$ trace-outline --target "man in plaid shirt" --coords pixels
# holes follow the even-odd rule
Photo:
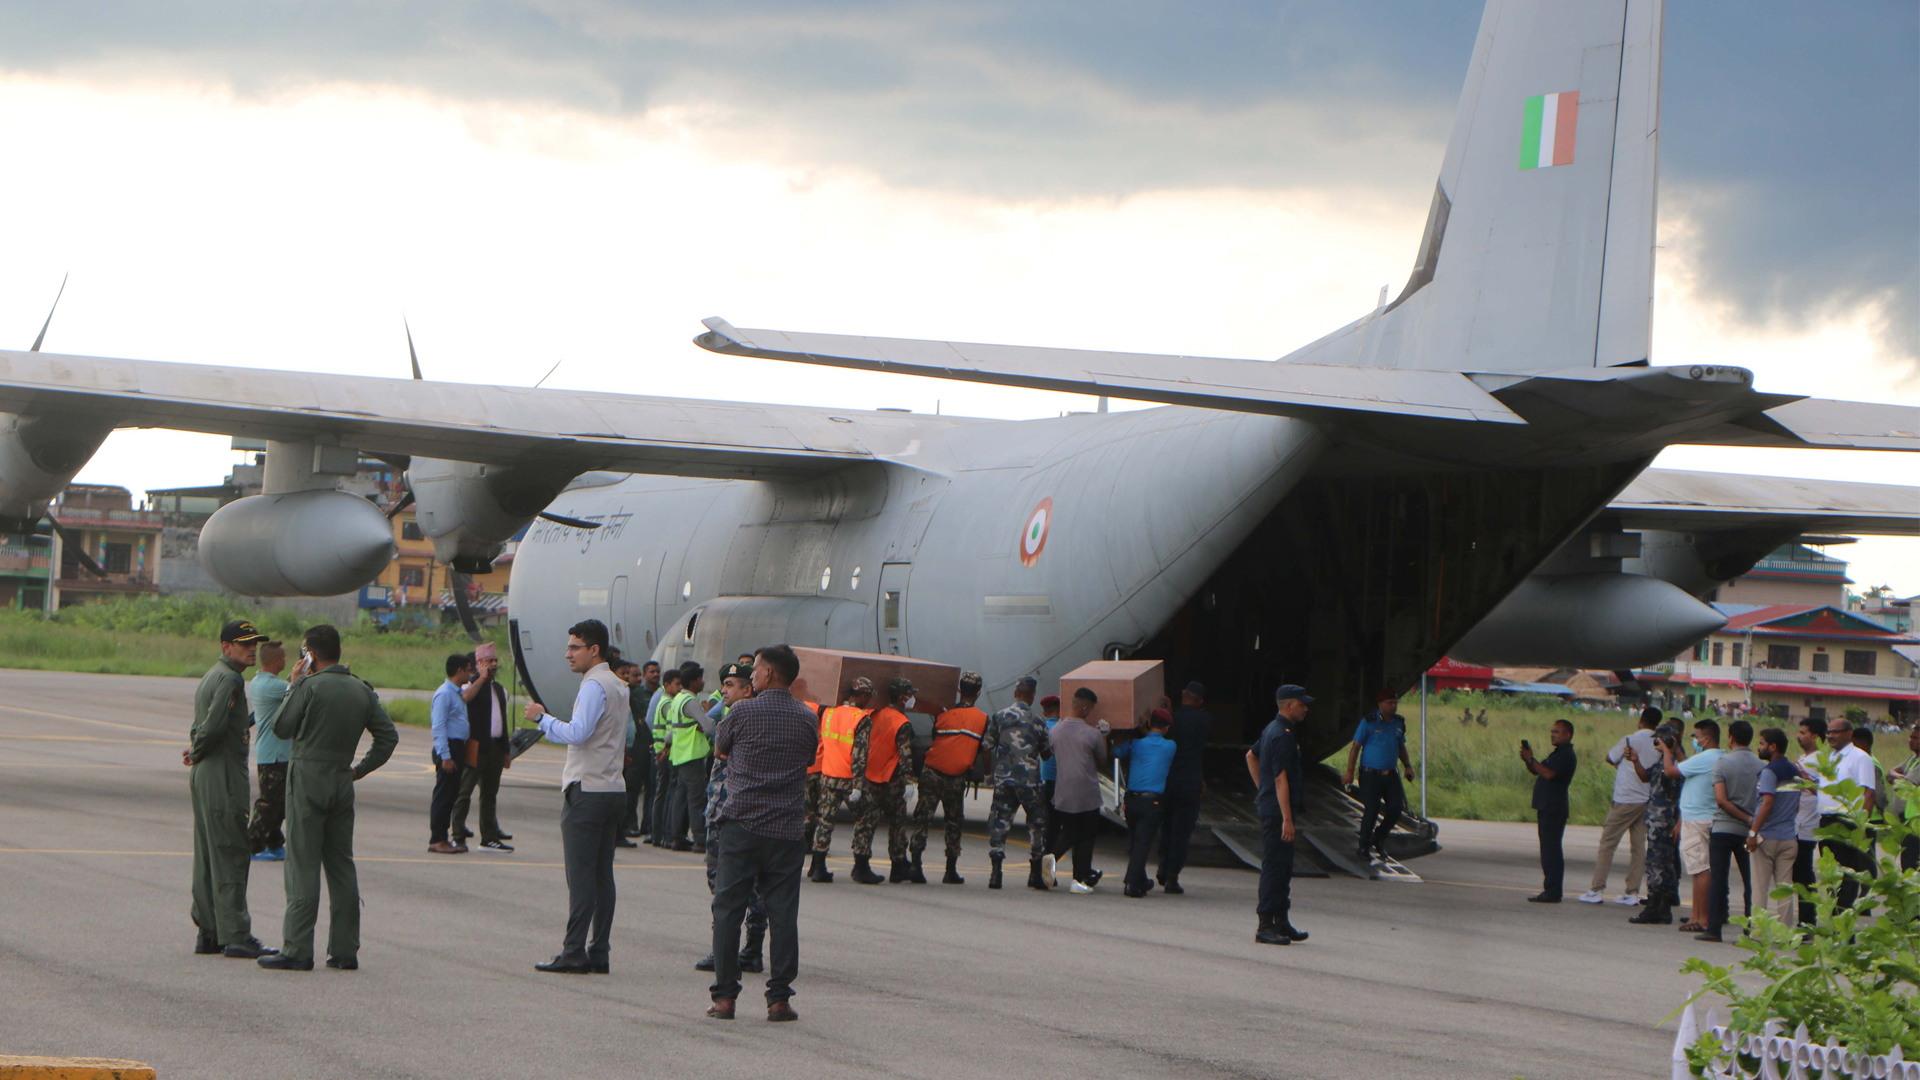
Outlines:
[[[756,651],[752,673],[753,697],[733,705],[715,747],[728,761],[725,796],[718,813],[720,839],[712,908],[716,975],[708,1017],[732,1020],[740,988],[739,937],[749,895],[758,889],[768,917],[771,970],[766,992],[769,1021],[790,1021],[798,1018],[789,1001],[798,966],[797,915],[804,849],[806,775],[818,752],[819,720],[814,711],[791,696],[789,688],[799,673],[799,660],[788,645],[774,645]]]

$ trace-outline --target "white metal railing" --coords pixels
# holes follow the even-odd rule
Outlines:
[[[1784,1024],[1771,1020],[1761,1034],[1733,1032],[1721,1025],[1714,1010],[1707,1011],[1703,1029],[1694,1005],[1687,1006],[1683,1012],[1671,1057],[1671,1080],[1693,1080],[1694,1074],[1685,1052],[1698,1040],[1703,1030],[1715,1036],[1728,1056],[1704,1073],[1707,1080],[1920,1080],[1920,1062],[1905,1061],[1897,1045],[1889,1055],[1852,1054],[1830,1039],[1824,1044],[1809,1041],[1803,1024],[1791,1036],[1783,1035]],[[1741,1063],[1745,1060],[1756,1062],[1752,1069]]]

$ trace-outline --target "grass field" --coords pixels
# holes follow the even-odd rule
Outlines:
[[[288,642],[292,653],[305,626],[287,611],[254,612],[239,604],[228,605],[213,597],[119,599],[71,608],[50,619],[31,613],[0,611],[0,667],[167,676],[198,677],[218,658],[219,627],[232,618],[255,618],[261,632]],[[354,672],[379,687],[432,690],[444,680],[444,657],[455,651],[473,650],[464,633],[381,633],[364,623],[343,629],[344,658]],[[510,655],[505,629],[490,631],[502,657]]]

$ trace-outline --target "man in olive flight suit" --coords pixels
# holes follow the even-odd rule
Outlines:
[[[356,970],[360,920],[360,903],[352,854],[355,783],[388,761],[398,741],[394,727],[371,685],[353,675],[340,658],[340,635],[334,627],[322,624],[309,629],[304,638],[305,654],[293,673],[292,687],[274,724],[274,734],[291,741],[286,807],[287,856],[284,874],[287,903],[283,932],[283,955],[260,958],[259,965],[269,969],[311,971],[321,872],[325,873],[331,906],[327,967]],[[363,733],[372,735],[372,745],[356,765],[352,758]]]
[[[248,621],[231,621],[221,632],[221,659],[203,676],[195,695],[195,716],[183,761],[190,769],[190,794],[193,817],[192,896],[191,917],[199,932],[195,954],[255,958],[275,953],[252,935],[246,895],[250,863],[248,828],[251,799],[248,771],[250,711],[242,673],[255,662],[258,644],[267,639]]]

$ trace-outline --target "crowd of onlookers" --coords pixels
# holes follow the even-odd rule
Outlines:
[[[1920,801],[1911,803],[1893,794],[1892,781],[1920,781],[1920,726],[1908,733],[1909,757],[1891,770],[1873,758],[1874,728],[1840,719],[1802,719],[1790,730],[1775,725],[1759,729],[1742,714],[1724,723],[1713,717],[1672,719],[1649,707],[1641,713],[1639,729],[1619,740],[1605,755],[1615,774],[1611,803],[1601,833],[1595,872],[1581,903],[1602,904],[1620,839],[1627,839],[1630,853],[1623,889],[1611,903],[1638,908],[1630,923],[1672,925],[1686,889],[1687,917],[1678,927],[1703,941],[1722,942],[1730,915],[1732,872],[1741,875],[1742,913],[1751,916],[1756,898],[1789,927],[1814,919],[1814,905],[1804,898],[1772,898],[1776,885],[1814,885],[1817,852],[1825,848],[1841,866],[1871,877],[1878,863],[1873,851],[1876,827],[1891,819],[1920,819]],[[1564,866],[1560,842],[1567,818],[1567,791],[1577,766],[1572,726],[1562,719],[1553,726],[1551,754],[1539,760],[1523,742],[1522,761],[1534,775],[1544,886],[1535,902],[1560,902]],[[1864,828],[1868,847],[1817,834],[1820,829],[1840,823]],[[1837,905],[1852,907],[1860,884],[1849,876],[1838,888]],[[1920,859],[1920,845],[1908,838],[1899,854],[1901,867],[1911,870]],[[1842,782],[1858,786],[1857,806],[1842,798]],[[1824,752],[1831,768],[1817,766]]]

